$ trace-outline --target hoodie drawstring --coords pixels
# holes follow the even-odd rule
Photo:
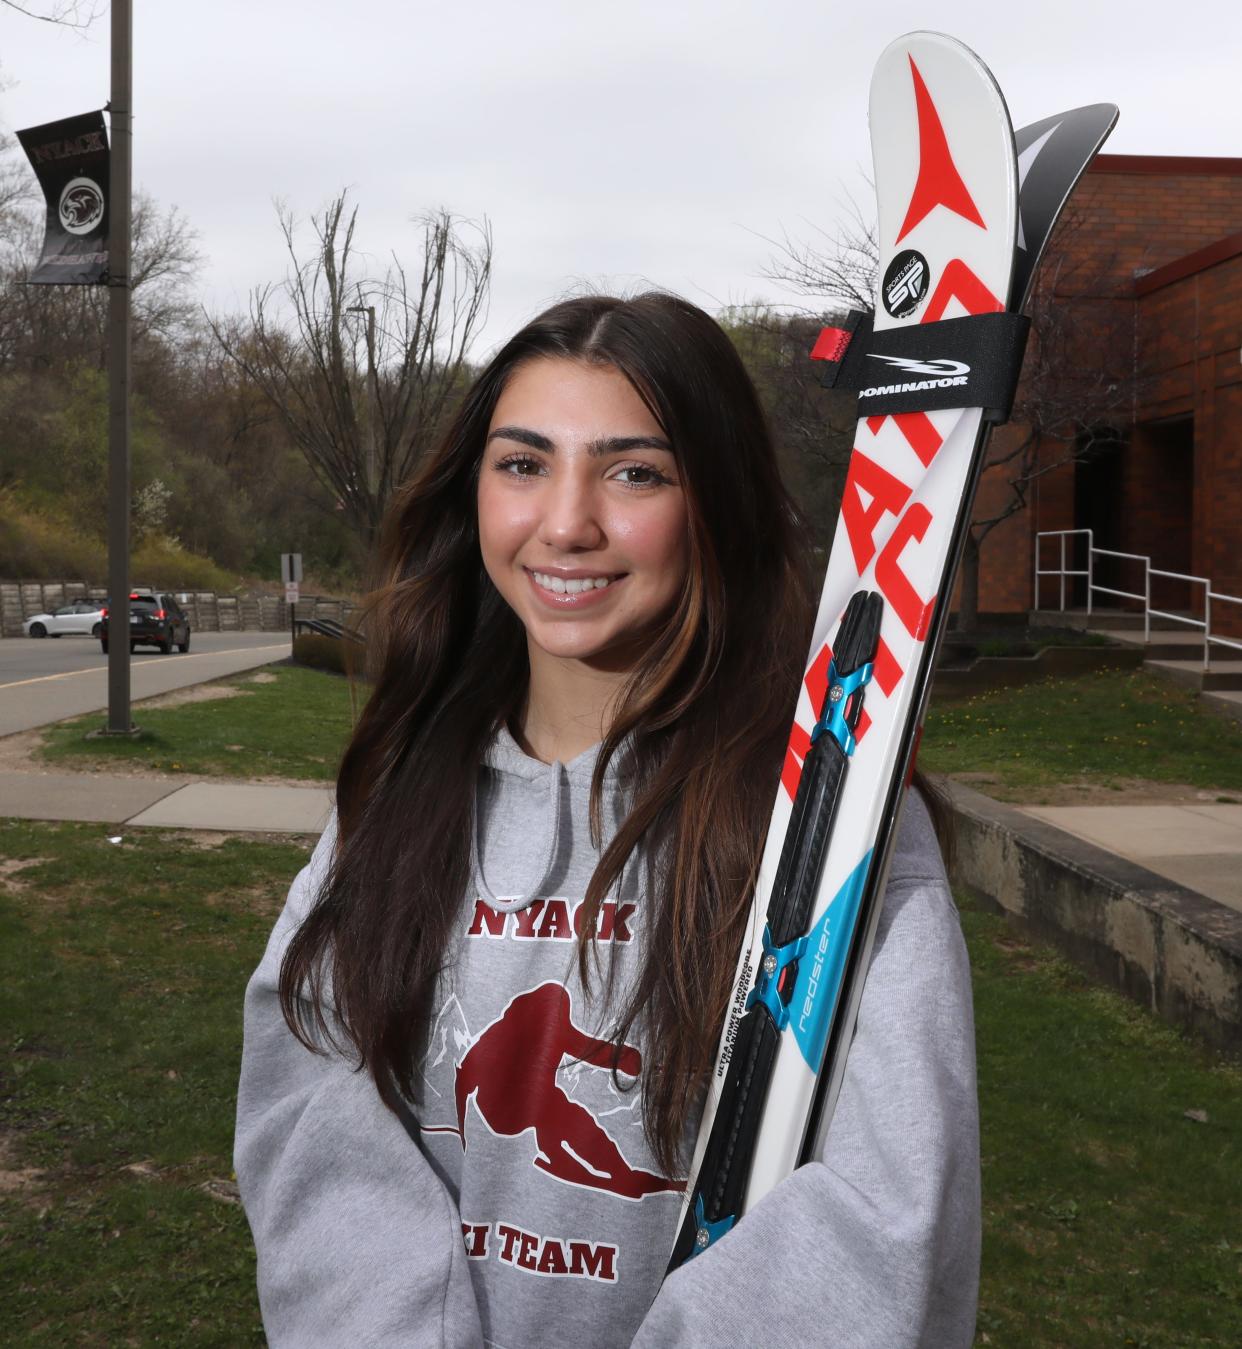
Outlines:
[[[561,814],[563,765],[558,761],[551,765],[551,777],[549,811],[550,815],[549,826],[546,832],[548,841],[533,884],[523,887],[523,893],[513,898],[501,900],[496,897],[488,885],[482,869],[478,840],[478,803],[476,794],[471,829],[471,862],[473,874],[477,882],[481,898],[496,911],[511,912],[525,907],[542,889],[554,864],[558,851]]]

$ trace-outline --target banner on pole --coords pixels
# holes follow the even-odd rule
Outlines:
[[[45,239],[40,259],[28,281],[38,284],[102,284],[108,280],[108,215],[109,151],[103,113],[96,111],[18,131],[17,136],[36,173],[47,204]]]

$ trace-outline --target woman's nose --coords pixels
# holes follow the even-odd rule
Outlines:
[[[600,524],[598,506],[592,485],[565,474],[561,479],[548,485],[543,516],[540,525],[540,542],[564,551],[597,549],[604,541],[604,532]]]

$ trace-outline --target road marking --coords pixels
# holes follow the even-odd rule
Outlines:
[[[178,666],[196,658],[211,658],[230,654],[263,652],[286,649],[287,643],[282,643],[254,648],[236,648],[210,652],[181,653],[182,659],[177,662]],[[62,679],[78,675],[98,673],[101,668],[106,671],[108,665],[101,667],[91,667],[87,669],[66,672],[0,684],[0,688],[8,689],[36,683]]]

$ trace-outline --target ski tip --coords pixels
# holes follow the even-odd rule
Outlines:
[[[1080,106],[1056,115],[1056,120],[1078,119],[1112,127],[1119,118],[1119,107],[1109,101]]]
[[[982,62],[977,53],[965,43],[949,34],[936,30],[912,30],[891,41],[884,50],[884,54],[910,45],[926,43],[941,43],[968,54],[973,60]]]
[[[1110,102],[1103,102],[1097,104],[1085,105],[1072,111],[1070,116],[1095,117],[1102,122],[1106,121],[1109,128],[1114,127],[1119,119],[1120,111],[1118,106]]]
[[[1114,103],[1096,103],[1066,110],[1046,117],[1015,130],[1015,140],[1020,153],[1046,133],[1066,129],[1085,143],[1094,139],[1098,148],[1111,133],[1119,119],[1119,109]]]

